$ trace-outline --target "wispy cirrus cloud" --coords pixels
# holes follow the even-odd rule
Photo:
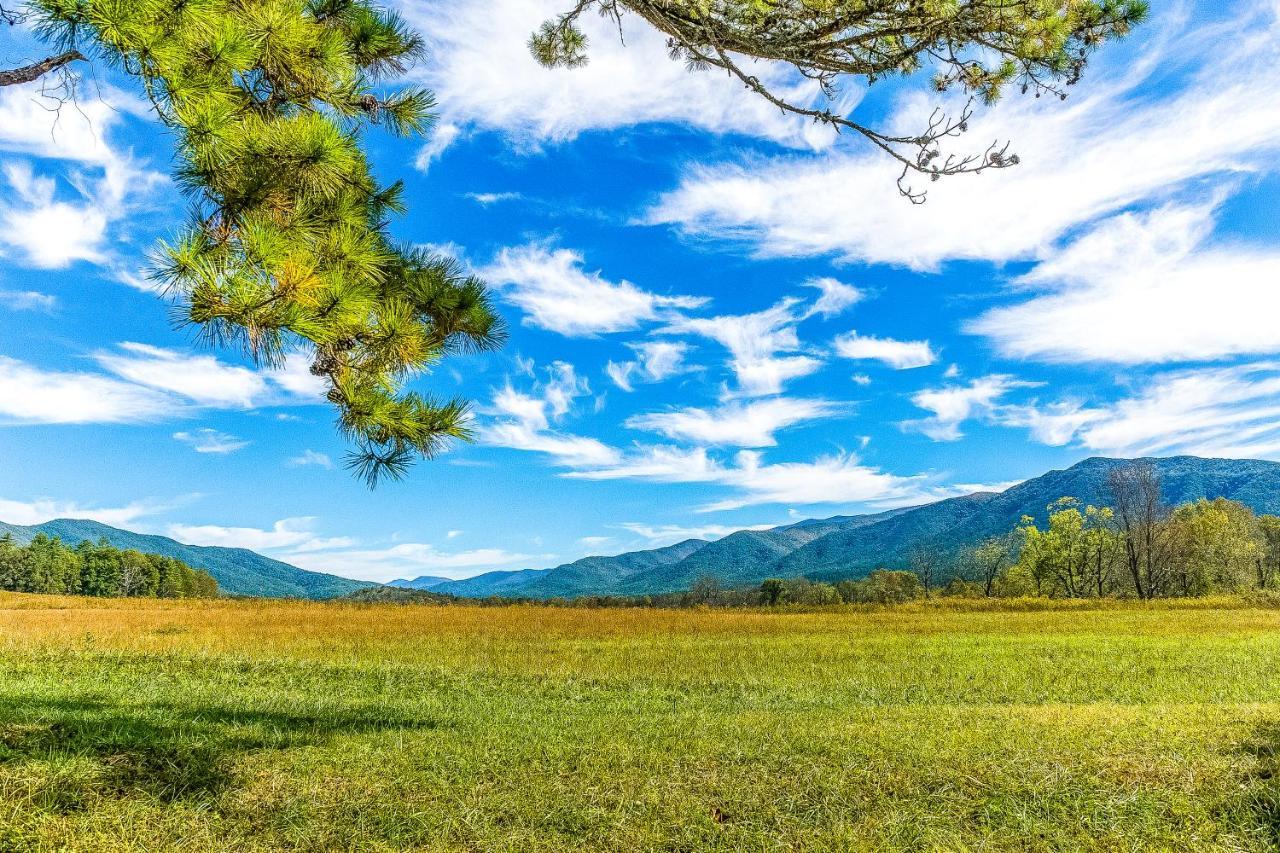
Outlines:
[[[584,256],[576,251],[531,244],[520,247],[503,249],[490,263],[478,269],[477,274],[489,281],[505,299],[524,311],[526,324],[571,337],[579,337],[638,329],[643,324],[672,316],[674,309],[696,308],[708,302],[705,298],[689,296],[665,296],[646,291],[627,281],[610,282],[598,272],[584,270]]]
[[[248,409],[276,405],[310,405],[324,402],[302,358],[292,358],[284,368],[261,371],[227,363],[214,356],[127,342],[112,349],[98,351],[93,357],[103,372],[49,370],[0,355],[0,420],[12,424],[148,423],[190,416],[204,409]],[[198,432],[187,434],[193,444],[200,438]]]
[[[202,454],[224,455],[232,453],[247,447],[251,442],[233,435],[210,428],[201,428],[193,431],[180,431],[173,434],[174,439],[189,446],[196,452]]]
[[[182,403],[162,392],[103,374],[75,371],[55,371],[40,369],[15,359],[0,356],[0,418],[11,424],[137,423],[158,420],[176,415],[182,409]]]
[[[1106,403],[1069,400],[1011,406],[1000,412],[999,420],[1007,426],[1027,427],[1035,439],[1050,445],[1076,445],[1094,452],[1127,456],[1186,454],[1213,456],[1275,458],[1280,455],[1280,362],[1262,362],[1224,367],[1198,368],[1165,371],[1146,380],[1140,391]]]
[[[1007,375],[988,375],[973,380],[965,385],[954,384],[938,388],[924,389],[912,395],[911,400],[918,407],[932,413],[928,418],[904,422],[903,427],[921,432],[937,441],[954,441],[963,437],[960,425],[973,418],[991,419],[999,414],[999,406],[1007,393],[1015,388],[1034,387],[1035,383],[1024,382]]]
[[[1280,139],[1280,113],[1271,106],[1274,72],[1280,57],[1280,25],[1274,3],[1257,1],[1223,6],[1223,19],[1188,26],[1181,6],[1169,6],[1132,41],[1105,51],[1066,102],[1010,96],[969,121],[970,132],[951,147],[960,150],[994,139],[1011,140],[1022,161],[1018,167],[979,176],[962,176],[929,184],[929,202],[916,207],[899,198],[885,158],[871,149],[842,146],[820,155],[793,155],[696,165],[648,211],[646,222],[670,225],[689,236],[736,242],[755,255],[791,257],[832,256],[842,261],[880,263],[932,271],[948,260],[1008,261],[1039,258],[1073,228],[1136,204],[1158,202],[1204,178],[1220,183],[1236,175],[1274,170]],[[932,109],[937,95],[914,92],[902,98],[884,126],[909,134]],[[856,188],[856,195],[830,192],[832,186]]]
[[[596,130],[616,130],[651,123],[676,123],[711,132],[748,134],[791,146],[814,148],[831,144],[836,138],[831,129],[780,112],[721,73],[690,73],[681,62],[670,60],[663,36],[638,18],[624,17],[625,45],[614,23],[600,16],[586,15],[580,21],[590,40],[590,66],[575,70],[542,68],[531,56],[527,40],[542,22],[566,10],[544,0],[496,0],[483,4],[441,2],[437,0],[398,0],[399,9],[428,39],[427,61],[416,73],[439,97],[448,138],[437,142],[424,153],[423,166],[429,165],[465,129],[496,131],[507,137],[518,150],[570,141],[583,133]],[[818,86],[780,67],[761,63],[750,66],[768,86],[799,102],[815,102]],[[853,106],[851,97],[841,104],[842,109]]]
[[[0,165],[7,191],[0,195],[0,253],[22,266],[57,270],[81,261],[109,267],[121,263],[118,244],[112,240],[114,227],[146,204],[166,178],[137,161],[111,140],[126,119],[148,114],[140,101],[107,85],[78,97],[71,107],[43,94],[39,83],[0,88],[0,152],[6,155]]]
[[[286,464],[292,467],[318,467],[326,469],[332,469],[334,465],[330,457],[326,454],[309,449],[305,449],[302,453],[287,460]]]
[[[1142,213],[1126,213],[1106,220],[1059,249],[1018,280],[1022,294],[1014,304],[990,310],[966,324],[965,331],[988,338],[1005,357],[1051,362],[1104,362],[1130,364],[1200,361],[1280,352],[1280,328],[1272,320],[1280,309],[1280,249],[1212,240],[1217,204],[1209,202],[1195,205],[1170,204]]]
[[[831,277],[818,277],[805,282],[805,286],[818,290],[820,295],[808,311],[807,316],[819,316],[829,319],[844,313],[851,307],[864,300],[868,295],[861,289]]]
[[[787,298],[765,310],[748,314],[676,318],[661,331],[667,334],[691,334],[713,340],[729,352],[728,366],[736,377],[736,386],[724,389],[727,396],[748,397],[779,395],[789,381],[815,373],[825,363],[816,356],[805,353],[797,329],[798,324],[804,317],[801,299]]]
[[[36,291],[0,290],[0,305],[12,311],[34,311],[46,313],[51,313],[57,305],[57,297]]]
[[[555,362],[547,369],[548,379],[528,391],[517,390],[509,383],[495,392],[490,404],[483,413],[490,417],[480,425],[477,436],[480,442],[488,445],[542,453],[550,456],[559,464],[571,466],[613,464],[619,459],[619,452],[596,439],[564,432],[555,425],[573,408],[576,399],[590,395],[590,386],[586,379],[578,376],[573,366],[565,362]]]
[[[765,504],[863,504],[890,505],[913,502],[941,494],[927,476],[897,476],[862,463],[855,455],[842,452],[803,462],[767,463],[759,452],[744,450],[724,459],[711,452],[711,445],[768,446],[774,443],[773,433],[793,424],[833,415],[841,406],[825,400],[789,400],[785,398],[726,402],[719,413],[690,409],[637,416],[631,426],[657,432],[688,444],[639,444],[623,448],[565,430],[560,422],[573,410],[573,400],[590,396],[590,389],[569,364],[558,361],[550,367],[547,380],[523,392],[507,385],[496,392],[477,433],[483,443],[546,455],[566,478],[590,481],[633,480],[658,483],[710,485],[727,490],[732,495],[703,506],[702,511],[718,511]]]
[[[669,439],[707,446],[726,446],[750,448],[771,447],[777,444],[776,433],[790,427],[834,416],[849,407],[824,399],[776,397],[743,402],[732,401],[715,408],[681,407],[663,411],[638,414],[627,419],[625,425],[631,428],[660,434]]]
[[[189,503],[199,497],[193,494],[171,499],[151,498],[133,501],[123,506],[111,507],[87,506],[78,502],[44,497],[26,501],[0,498],[0,521],[20,525],[38,525],[58,518],[87,519],[113,526],[137,529],[141,521],[164,513]]]
[[[691,348],[686,342],[663,340],[628,342],[627,346],[635,352],[636,358],[630,361],[618,362],[608,361],[605,372],[618,388],[626,392],[633,392],[636,382],[655,383],[696,369],[687,364],[685,360]]]
[[[854,330],[836,338],[833,344],[836,354],[842,358],[858,361],[868,360],[878,361],[896,370],[910,369],[931,365],[938,357],[928,341],[905,341],[860,334]]]

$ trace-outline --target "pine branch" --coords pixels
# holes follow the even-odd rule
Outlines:
[[[51,72],[62,68],[72,62],[86,60],[85,56],[78,50],[70,50],[56,56],[50,57],[33,64],[10,70],[0,70],[0,87],[23,84],[34,81]]]

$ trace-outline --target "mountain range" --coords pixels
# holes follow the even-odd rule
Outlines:
[[[1107,505],[1107,472],[1129,460],[1094,457],[1063,470],[1052,471],[1001,492],[979,492],[923,505],[873,514],[809,520],[772,529],[739,531],[712,542],[692,538],[671,546],[610,557],[592,556],[551,569],[491,572],[455,582],[436,578],[396,581],[393,585],[467,597],[493,596],[543,598],[589,595],[644,595],[686,590],[702,577],[711,576],[727,587],[755,584],[768,577],[832,580],[862,577],[877,567],[906,568],[911,550],[924,544],[952,554],[991,536],[1010,532],[1025,514],[1044,520],[1047,505],[1064,495],[1078,498],[1084,504]],[[1242,502],[1260,513],[1280,513],[1280,463],[1255,460],[1208,459],[1186,456],[1150,460],[1161,474],[1165,501],[1172,505],[1203,498],[1224,497]]]
[[[1107,505],[1107,472],[1129,460],[1092,457],[1064,470],[1055,470],[1000,492],[979,492],[922,505],[869,514],[806,520],[766,530],[743,530],[714,541],[690,539],[664,547],[609,556],[591,556],[550,569],[495,571],[458,581],[433,575],[390,582],[387,586],[444,596],[533,598],[538,599],[592,595],[640,595],[682,591],[708,575],[726,586],[752,585],[768,577],[832,580],[862,577],[877,567],[905,568],[912,549],[925,544],[951,554],[991,536],[1010,532],[1025,514],[1043,519],[1047,505],[1062,496],[1076,497],[1086,504]],[[9,533],[22,543],[41,533],[72,543],[103,538],[114,547],[170,556],[212,573],[224,593],[233,595],[325,599],[364,594],[382,585],[314,572],[240,548],[190,546],[165,537],[135,533],[88,520],[60,519],[36,526],[0,525],[0,534]],[[1161,474],[1165,501],[1172,505],[1203,498],[1224,497],[1242,502],[1258,513],[1280,513],[1280,462],[1179,457],[1150,460]]]
[[[104,539],[113,547],[157,554],[178,559],[195,568],[207,570],[218,582],[220,591],[229,595],[286,598],[326,599],[340,597],[377,584],[303,570],[290,564],[269,558],[247,549],[187,545],[163,536],[140,534],[113,527],[92,520],[56,519],[36,526],[18,526],[0,522],[0,536],[9,532],[19,543],[25,543],[41,533],[71,544]]]

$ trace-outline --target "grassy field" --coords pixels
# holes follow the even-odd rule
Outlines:
[[[1280,842],[1280,612],[1218,603],[993,612],[929,606],[878,612],[781,613],[351,606],[298,603],[111,601],[0,595],[0,849],[601,850],[1115,849],[1262,850]]]

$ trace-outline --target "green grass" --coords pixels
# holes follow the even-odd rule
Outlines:
[[[1280,841],[1280,613],[1220,602],[1191,606],[1122,606],[994,611],[939,607],[813,613],[667,612],[236,602],[104,602],[0,596],[0,849],[599,850],[1080,850],[1263,850]]]

